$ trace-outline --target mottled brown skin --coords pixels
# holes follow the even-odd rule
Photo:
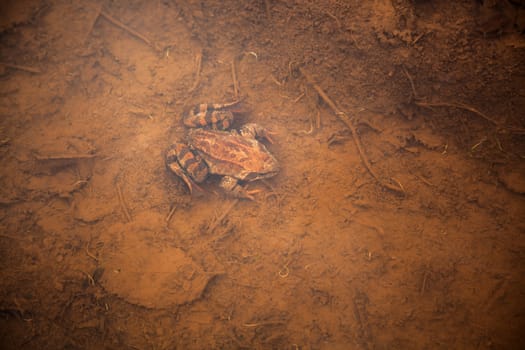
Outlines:
[[[197,152],[207,164],[211,173],[232,177],[238,180],[245,181],[251,181],[274,176],[278,170],[278,164],[275,158],[268,151],[264,145],[254,138],[241,135],[235,132],[228,132],[199,129],[195,129],[189,132],[189,143]]]
[[[233,113],[226,109],[238,103],[239,101],[234,102],[225,104],[201,104],[194,107],[190,111],[183,119],[184,125],[191,128],[202,127],[209,127],[215,130],[225,130],[229,128],[234,118]]]
[[[166,153],[166,164],[168,169],[183,179],[190,191],[207,178],[208,174],[222,175],[221,186],[235,197],[253,199],[251,194],[238,185],[238,181],[246,182],[271,177],[277,174],[279,167],[278,162],[262,143],[255,138],[260,137],[270,140],[269,133],[263,128],[255,124],[247,124],[240,129],[240,134],[236,131],[221,131],[196,128],[189,131],[187,144],[176,143],[169,148]],[[195,125],[186,120],[197,121],[198,126],[202,126],[203,120],[198,118],[214,116],[213,112],[217,112],[213,107],[221,108],[225,105],[201,105],[192,111],[201,111],[197,113],[192,113],[184,119],[186,125]],[[217,121],[212,120],[212,127],[217,127]],[[229,117],[224,120],[231,121]]]
[[[196,183],[201,183],[206,179],[209,173],[208,167],[201,157],[191,149],[188,145],[181,143],[174,143],[166,152],[165,158],[168,169],[181,178],[186,184],[191,192]]]

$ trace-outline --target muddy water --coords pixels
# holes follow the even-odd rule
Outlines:
[[[245,4],[234,1],[177,1],[85,2],[27,0],[3,2],[0,26],[0,154],[2,161],[0,195],[0,340],[3,348],[226,349],[523,348],[519,332],[523,325],[524,150],[524,37],[518,33],[523,9],[496,2],[413,2],[264,1]],[[234,199],[219,188],[220,176],[211,176],[191,195],[183,181],[166,170],[163,153],[172,143],[185,140],[187,130],[181,119],[195,104],[238,101],[233,129],[251,121],[272,130],[273,143],[264,142],[281,166],[277,176],[243,185],[254,192],[254,200]]]

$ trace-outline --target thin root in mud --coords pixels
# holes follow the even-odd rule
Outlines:
[[[340,110],[329,96],[319,87],[308,73],[306,73],[304,69],[300,68],[298,69],[308,82],[317,92],[323,100],[329,106],[339,119],[345,123],[350,130],[354,141],[359,152],[360,157],[367,170],[372,176],[381,186],[398,194],[404,195],[406,194],[404,189],[398,181],[392,180],[396,185],[386,182],[380,178],[372,167],[368,159],[365,154],[354,124],[350,119],[346,113]]]
[[[414,81],[412,77],[408,72],[404,65],[402,68],[404,73],[409,81],[411,88],[411,95],[410,100],[416,105],[420,107],[428,108],[437,107],[444,107],[462,109],[470,112],[478,116],[487,121],[501,130],[506,130],[512,133],[519,134],[525,132],[525,130],[521,128],[509,127],[504,126],[498,121],[475,108],[466,104],[462,103],[454,102],[426,102],[417,94]]]
[[[98,262],[98,258],[89,251],[90,243],[91,242],[87,242],[86,244],[85,251],[87,256],[93,259]]]
[[[190,93],[194,91],[198,86],[200,82],[202,65],[202,63],[203,53],[201,49],[196,55],[195,58],[195,67],[196,65],[195,73],[195,77],[194,82],[190,89],[187,91]]]
[[[216,218],[209,226],[206,230],[210,233],[213,233],[214,231],[218,226],[226,217],[237,204],[239,201],[238,197],[231,202],[221,215]]]
[[[234,99],[237,100],[239,99],[239,88],[236,71],[235,59],[233,59],[231,63],[231,68],[233,85],[234,93]]]
[[[125,215],[127,222],[131,222],[132,221],[131,216],[128,209],[122,193],[122,191],[119,184],[117,183],[115,184],[119,201],[121,208]]]
[[[178,206],[174,203],[171,208],[171,209],[168,214],[166,218],[166,227],[169,227],[170,222]]]
[[[156,51],[159,51],[158,47],[149,39],[142,34],[135,30],[129,27],[120,21],[110,15],[104,11],[98,8],[97,13],[94,21],[92,26],[88,32],[88,36],[91,33],[92,29],[99,17],[102,17],[114,25],[122,29],[130,34],[135,37],[141,40]]]
[[[4,62],[0,62],[0,65],[5,67],[14,69],[31,73],[36,73],[34,74],[42,73],[40,69],[32,67],[21,65],[8,63]]]
[[[425,102],[419,101],[414,103],[418,106],[430,108],[433,107],[450,107],[462,109],[469,111],[479,116],[494,125],[499,126],[500,123],[483,113],[472,107],[462,103],[457,103],[435,102]]]

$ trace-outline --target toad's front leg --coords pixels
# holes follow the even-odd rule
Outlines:
[[[238,180],[230,176],[224,176],[221,180],[220,185],[226,192],[236,198],[254,200],[253,194],[260,192],[260,190],[251,190],[249,191],[242,187],[238,182]]]

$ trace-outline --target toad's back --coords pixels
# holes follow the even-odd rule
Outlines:
[[[278,170],[278,164],[276,160],[268,151],[264,145],[255,139],[242,136],[236,133],[199,129],[194,129],[189,134],[189,140],[191,147],[199,153],[208,165],[211,173],[221,175],[227,175],[237,179],[249,181],[274,176]]]

